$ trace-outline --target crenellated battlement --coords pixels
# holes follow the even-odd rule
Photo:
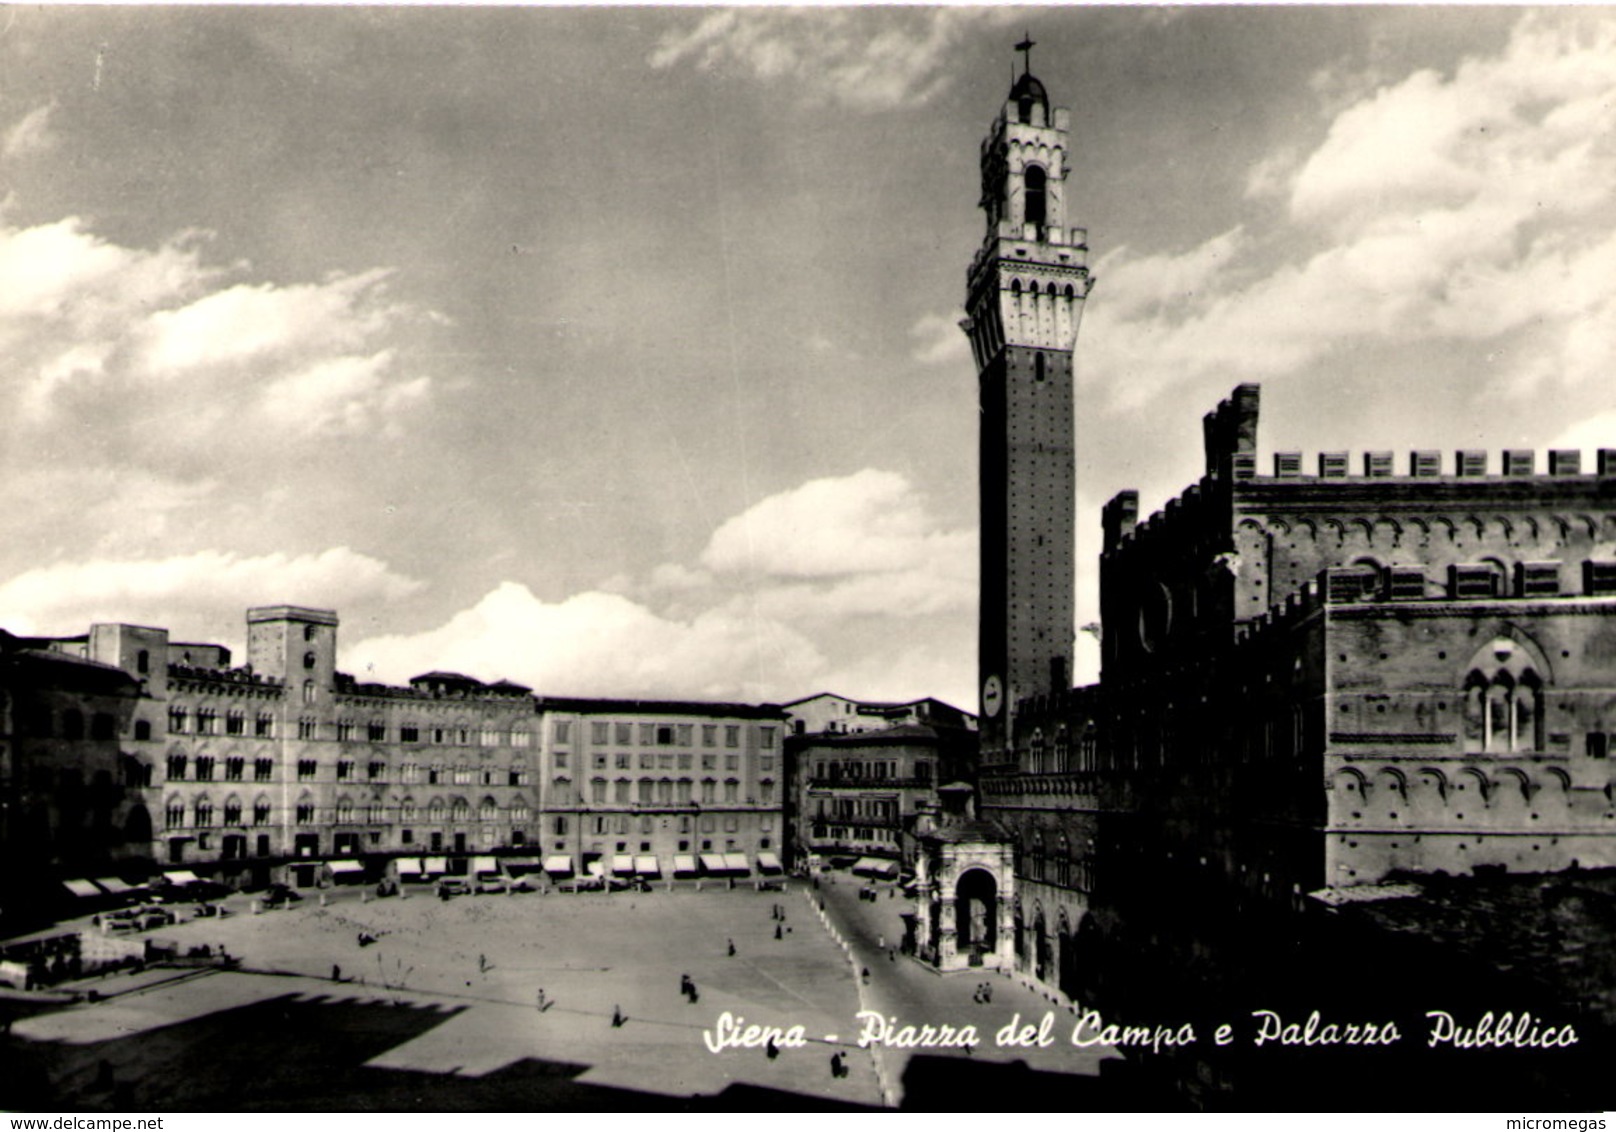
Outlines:
[[[1318,579],[1308,582],[1285,597],[1282,603],[1249,620],[1237,624],[1234,628],[1234,640],[1237,645],[1254,644],[1289,631],[1330,604],[1329,571],[1322,571]]]
[[[1363,452],[1355,473],[1350,453],[1345,451],[1317,452],[1314,472],[1308,474],[1304,454],[1293,449],[1273,452],[1271,476],[1245,476],[1249,479],[1320,480],[1555,479],[1584,476],[1616,477],[1616,449],[1599,448],[1591,472],[1583,472],[1582,451],[1573,449],[1549,449],[1546,468],[1540,473],[1536,468],[1536,452],[1529,449],[1504,449],[1495,467],[1484,449],[1462,449],[1454,452],[1450,471],[1444,472],[1442,452],[1432,449],[1410,450],[1401,476],[1394,467],[1394,454],[1388,450]]]

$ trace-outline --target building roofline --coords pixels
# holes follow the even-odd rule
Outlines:
[[[746,718],[785,719],[785,711],[782,705],[768,703],[758,704],[711,701],[618,699],[612,698],[544,696],[534,696],[538,712],[610,712],[648,714],[710,716],[728,715]]]
[[[248,624],[282,620],[289,620],[337,626],[339,622],[337,612],[330,610],[284,604],[249,608],[246,612],[246,620]]]

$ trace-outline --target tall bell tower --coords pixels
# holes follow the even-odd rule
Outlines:
[[[1068,110],[1051,108],[1043,84],[1031,74],[1029,60],[981,146],[982,207],[986,215],[986,236],[970,267],[964,329],[970,338],[979,374],[981,559],[979,631],[980,729],[984,770],[1013,759],[1014,713],[1020,699],[1069,689],[1074,627],[1074,527],[1073,352],[1084,302],[1092,285],[1086,264],[1086,231],[1067,226]],[[1017,46],[1030,58],[1031,40]]]

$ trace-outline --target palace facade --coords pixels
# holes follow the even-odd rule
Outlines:
[[[1088,288],[1082,230],[1070,226],[1068,116],[1024,73],[989,132],[980,153],[988,234],[968,273],[968,331],[980,372],[982,551],[980,831],[1013,845],[1013,875],[959,875],[959,891],[926,893],[933,920],[958,945],[968,917],[989,927],[970,936],[971,962],[1012,967],[1075,999],[1111,957],[1178,937],[1154,953],[1191,966],[1206,956],[1211,921],[1225,910],[1291,916],[1336,893],[1408,875],[1551,871],[1616,865],[1616,778],[1608,758],[1616,722],[1616,450],[1600,450],[1590,467],[1573,451],[1551,451],[1543,468],[1531,451],[1390,454],[1278,452],[1265,474],[1257,466],[1258,386],[1242,385],[1204,421],[1205,475],[1159,512],[1140,522],[1136,493],[1123,491],[1104,508],[1101,554],[1101,682],[1071,689],[1073,456],[1072,353]],[[994,934],[994,901],[1009,903],[1009,940]]]

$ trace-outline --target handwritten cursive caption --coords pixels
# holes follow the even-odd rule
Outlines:
[[[1552,1049],[1572,1047],[1579,1041],[1573,1026],[1551,1024],[1526,1012],[1489,1012],[1466,1024],[1445,1010],[1427,1011],[1426,1047],[1446,1046],[1457,1049]],[[1305,1021],[1288,1021],[1272,1010],[1252,1010],[1252,1046],[1313,1047],[1392,1046],[1404,1041],[1396,1021],[1325,1021],[1316,1010]],[[859,1011],[855,1017],[858,1048],[975,1048],[983,1042],[976,1024],[910,1023],[872,1011]],[[1196,1044],[1200,1040],[1193,1023],[1136,1025],[1105,1022],[1097,1011],[1083,1013],[1066,1039],[1073,1046],[1083,1048],[1102,1046],[1149,1049],[1153,1052]],[[811,1040],[804,1025],[759,1025],[726,1011],[721,1013],[712,1029],[702,1031],[706,1048],[714,1054],[737,1049],[799,1050],[815,1040],[831,1044],[841,1043],[839,1034],[825,1034]],[[1046,1011],[1038,1021],[1023,1022],[1019,1012],[991,1035],[998,1048],[1041,1048],[1057,1044],[1055,1013]],[[1237,1040],[1233,1024],[1225,1023],[1214,1026],[1210,1039],[1216,1047],[1229,1046]]]

